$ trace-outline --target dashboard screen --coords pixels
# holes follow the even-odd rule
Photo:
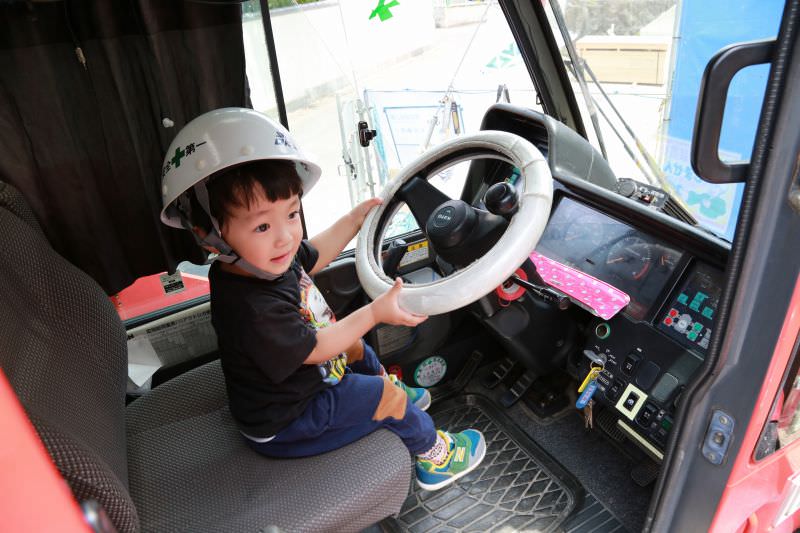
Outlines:
[[[612,285],[628,294],[632,299],[623,313],[636,320],[642,320],[662,293],[682,256],[682,252],[600,212],[568,198],[563,198],[554,211],[536,249],[541,254],[572,267]]]
[[[692,269],[690,274],[674,295],[672,300],[657,323],[657,328],[686,347],[694,349],[704,354],[707,350],[713,329],[713,320],[716,313],[722,285],[722,272],[705,264],[699,264]]]

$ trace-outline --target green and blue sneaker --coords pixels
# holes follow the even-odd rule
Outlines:
[[[406,385],[394,374],[388,374],[390,381],[402,389],[407,395],[413,404],[421,410],[426,411],[431,404],[431,395],[427,389],[421,388],[410,387]]]
[[[440,489],[450,484],[475,469],[482,461],[486,452],[486,445],[484,437],[481,432],[473,429],[468,429],[459,433],[448,433],[441,431],[436,431],[449,443],[449,449],[446,460],[440,465],[428,460],[423,459],[418,456],[416,460],[416,472],[417,482],[420,487],[426,490],[432,491]]]

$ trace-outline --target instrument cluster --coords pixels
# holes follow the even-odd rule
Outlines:
[[[631,298],[631,302],[624,310],[625,314],[635,320],[644,320],[650,314],[683,256],[682,251],[630,226],[564,196],[555,208],[547,227],[537,247],[539,253],[593,276],[627,293]]]

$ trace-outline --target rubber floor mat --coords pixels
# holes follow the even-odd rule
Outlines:
[[[413,481],[412,490],[397,518],[384,521],[384,528],[395,531],[478,532],[503,531],[549,532],[558,530],[582,497],[583,491],[577,481],[524,434],[489,400],[481,396],[469,395],[456,397],[441,404],[434,404],[429,411],[435,422],[436,427],[455,432],[470,428],[480,429],[488,442],[486,456],[479,467],[450,486],[433,492],[423,490]]]

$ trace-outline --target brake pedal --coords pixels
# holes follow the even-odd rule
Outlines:
[[[645,460],[636,466],[630,473],[632,480],[639,486],[644,488],[656,480],[660,470],[660,466],[650,460]]]
[[[493,369],[491,374],[485,378],[482,383],[484,387],[492,389],[502,382],[513,371],[517,363],[510,358],[506,357]]]
[[[506,408],[510,407],[516,403],[531,387],[538,376],[535,372],[528,370],[523,374],[501,398],[500,402]]]

